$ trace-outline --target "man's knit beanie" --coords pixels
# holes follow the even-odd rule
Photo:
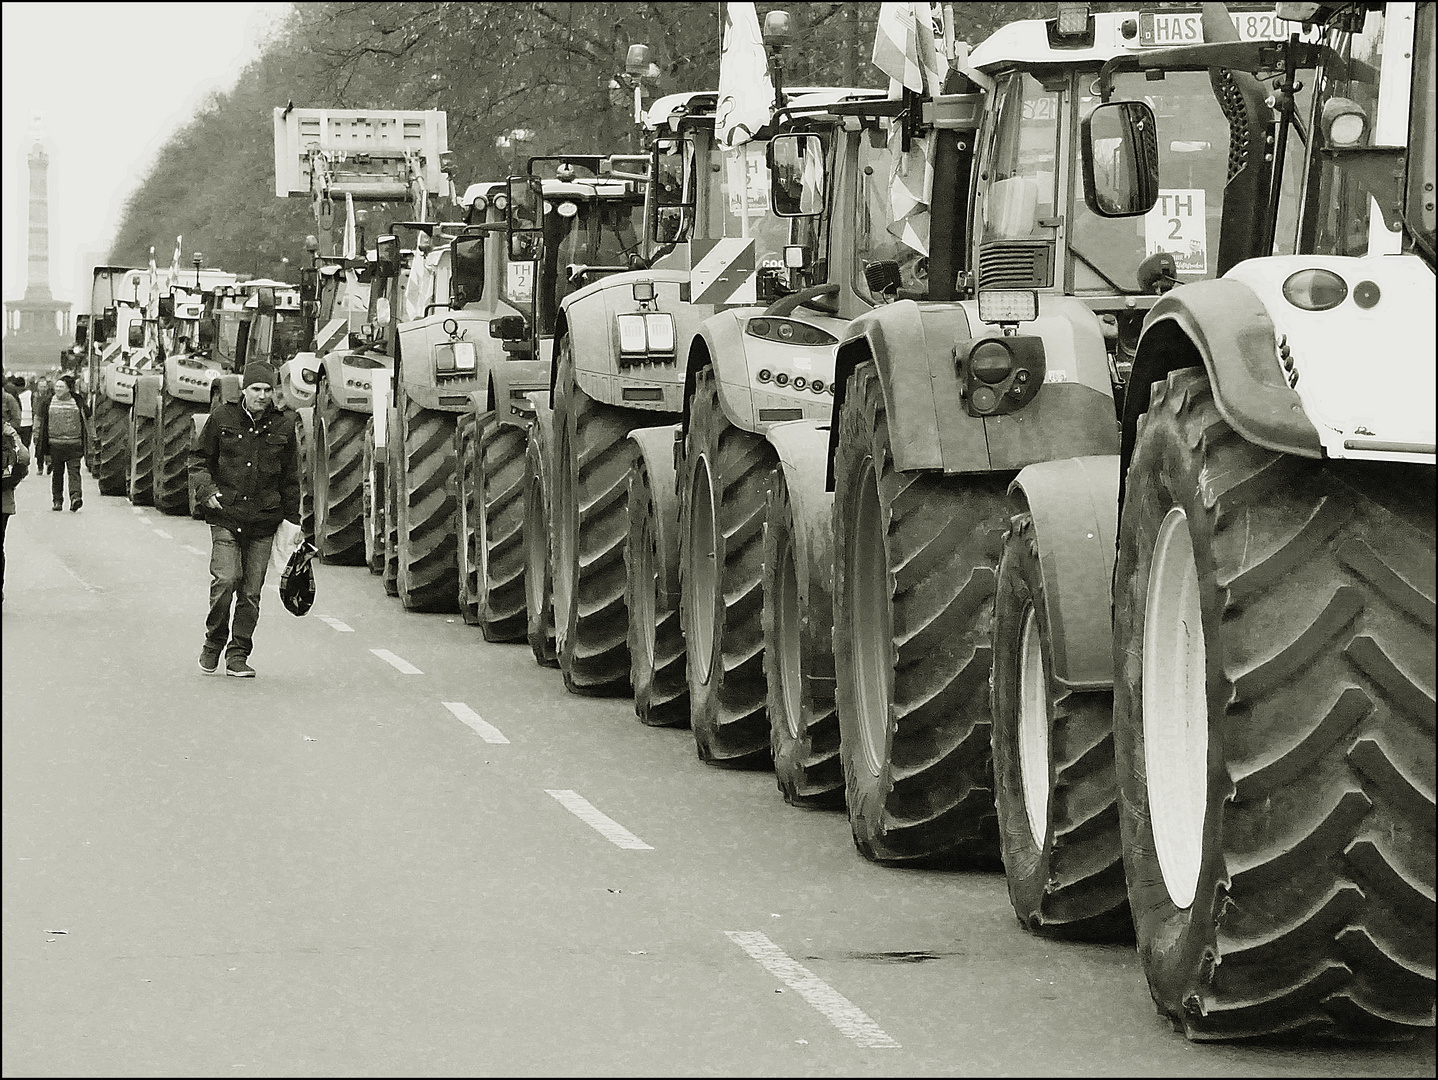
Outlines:
[[[272,389],[276,384],[276,376],[273,368],[266,364],[258,362],[246,364],[243,371],[242,386],[246,388],[253,384],[260,383],[268,384]]]

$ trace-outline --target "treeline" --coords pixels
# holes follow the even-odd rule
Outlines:
[[[720,36],[719,3],[445,3],[298,3],[259,57],[244,70],[231,92],[211,95],[192,120],[162,148],[148,176],[127,203],[110,255],[111,263],[144,265],[153,244],[160,265],[169,265],[176,234],[184,235],[183,266],[194,251],[203,251],[205,264],[247,274],[292,277],[283,259],[299,260],[303,237],[316,230],[307,199],[276,199],[273,186],[272,108],[291,102],[298,107],[445,109],[457,185],[505,176],[530,155],[561,152],[631,152],[637,148],[632,120],[633,93],[624,62],[630,44],[647,44],[659,75],[644,83],[645,103],[664,93],[717,87]],[[879,3],[758,4],[760,15],[780,6],[791,14],[792,41],[781,60],[785,84],[886,85],[886,79],[869,63]],[[1009,20],[1052,15],[1052,3],[960,3],[954,5],[958,36],[975,43]]]

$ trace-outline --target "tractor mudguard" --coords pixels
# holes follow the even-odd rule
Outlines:
[[[1122,467],[1125,473],[1135,442],[1138,418],[1148,411],[1151,385],[1176,369],[1195,366],[1196,357],[1207,370],[1216,406],[1226,422],[1247,440],[1270,450],[1312,458],[1322,457],[1319,434],[1304,412],[1299,395],[1287,385],[1278,357],[1276,330],[1260,298],[1246,285],[1229,279],[1195,281],[1165,295],[1156,303],[1145,320],[1125,398],[1121,450]]]
[[[336,350],[323,357],[325,389],[337,407],[364,414],[370,411],[372,390],[377,383],[389,387],[392,364],[386,356]]]
[[[158,417],[159,399],[163,387],[164,377],[161,373],[147,373],[136,379],[134,395],[134,410],[137,416],[154,420]]]
[[[1071,458],[1032,464],[1022,469],[1008,489],[1014,514],[1027,507],[1033,520],[1051,640],[1054,680],[1071,690],[1103,689],[1113,685],[1111,591],[1116,547],[1118,467],[1117,454]]]
[[[684,408],[685,388],[682,360],[688,356],[701,322],[713,312],[713,305],[693,305],[681,298],[688,295],[689,274],[685,271],[651,269],[610,275],[564,297],[556,323],[555,351],[550,374],[551,393],[557,376],[559,338],[568,334],[578,386],[595,401],[634,409],[678,413]],[[674,318],[675,356],[619,365],[618,314],[667,313]],[[633,298],[633,286],[638,283],[653,283],[654,299],[645,305]]]
[[[760,433],[773,424],[804,419],[828,420],[833,399],[828,393],[834,369],[834,346],[800,345],[746,335],[748,321],[762,315],[762,308],[745,308],[721,311],[702,322],[691,353],[685,385],[690,388],[701,364],[712,363],[717,379],[720,403],[729,421],[739,429]],[[806,315],[789,317],[837,336],[848,325],[839,318],[811,319]],[[787,384],[781,387],[771,376],[783,373]],[[763,383],[757,378],[761,369],[772,373]],[[810,387],[816,380],[822,389],[816,393]]]
[[[218,372],[218,362],[199,360],[188,357],[171,356],[166,359],[164,371],[164,389],[172,399],[203,403],[210,399],[210,383]]]
[[[133,405],[135,376],[121,372],[117,364],[109,364],[102,369],[101,380],[102,393],[112,401],[119,405],[128,406]]]
[[[210,386],[210,409],[221,403],[238,403],[242,398],[240,375],[231,373],[225,373],[215,377]]]
[[[549,365],[545,360],[531,360],[513,360],[497,363],[490,368],[490,390],[487,397],[500,423],[526,427],[535,416],[528,399],[530,393],[548,388]]]
[[[1118,433],[1102,333],[1098,320],[1084,304],[1069,297],[1040,297],[1040,319],[1021,324],[1018,333],[1043,339],[1048,373],[1043,387],[1030,404],[1009,415],[969,417],[955,360],[956,346],[972,338],[970,319],[963,305],[898,301],[853,320],[840,342],[834,372],[834,416],[841,409],[850,374],[861,362],[874,361],[884,394],[894,462],[897,471],[937,470],[949,474],[1015,470],[1032,463],[1072,456],[1114,453],[1118,447]],[[830,430],[829,489],[833,486],[832,467],[838,424]]]
[[[829,440],[829,421],[804,420],[773,425],[764,434],[776,451],[793,511],[796,567],[802,567],[797,583],[805,600],[814,596],[816,583],[824,594],[832,594],[835,550],[832,517],[833,495],[824,482]]]
[[[633,430],[628,437],[636,446],[645,463],[651,486],[651,496],[655,505],[654,521],[656,549],[659,554],[656,585],[657,599],[665,611],[677,609],[680,600],[679,559],[680,555],[679,514],[674,448],[680,428],[677,424]]]

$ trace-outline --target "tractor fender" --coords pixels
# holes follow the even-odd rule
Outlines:
[[[969,416],[955,360],[956,346],[997,331],[980,323],[983,332],[975,336],[965,304],[899,301],[856,318],[840,340],[834,372],[834,414],[838,416],[852,371],[863,362],[873,360],[883,389],[895,468],[900,471],[936,470],[949,474],[1017,470],[1031,463],[1079,455],[1114,453],[1118,447],[1118,432],[1102,331],[1096,315],[1080,302],[1068,297],[1040,297],[1039,319],[1023,324],[1019,333],[1043,340],[1047,370],[1044,385],[1032,402],[1015,413],[983,417]],[[829,487],[833,484],[832,465],[839,424],[830,431]]]
[[[829,440],[829,421],[802,420],[777,424],[767,429],[764,436],[776,451],[793,511],[796,567],[803,567],[796,574],[802,609],[812,613],[829,611],[832,601],[835,556],[832,514],[833,494],[824,483]]]
[[[238,403],[242,398],[239,374],[225,373],[215,377],[210,386],[210,409],[221,403]]]
[[[804,419],[824,421],[830,417],[832,398],[827,391],[833,377],[834,346],[796,345],[746,334],[749,320],[762,317],[762,308],[745,308],[720,311],[702,322],[692,348],[686,377],[685,424],[687,428],[688,399],[698,373],[706,363],[711,364],[716,376],[721,406],[730,422],[743,430],[760,433],[773,424]],[[786,317],[837,336],[847,325],[844,320],[791,315]],[[795,389],[792,381],[782,388],[771,377],[781,372],[788,381],[800,375],[804,380],[803,389]],[[825,389],[815,394],[808,386],[816,379]],[[758,380],[760,370],[771,373],[764,383]]]
[[[1125,474],[1133,450],[1139,417],[1149,410],[1151,386],[1172,371],[1202,364],[1208,373],[1216,406],[1226,422],[1245,439],[1270,450],[1312,458],[1322,457],[1320,436],[1304,411],[1299,395],[1287,385],[1278,357],[1275,327],[1265,307],[1253,289],[1238,281],[1219,279],[1192,282],[1165,295],[1155,304],[1145,320],[1125,398],[1120,456]]]
[[[1044,586],[1045,616],[1050,631],[1052,672],[1055,681],[1072,690],[1102,689],[1113,685],[1111,591],[1116,548],[1118,468],[1117,454],[1071,458],[1032,464],[1021,470],[1008,489],[1012,512],[1019,513],[1026,507],[1032,516]]]
[[[120,405],[128,406],[133,405],[135,376],[121,371],[119,364],[108,364],[102,370],[101,381],[102,393],[111,400]]]
[[[659,599],[667,610],[678,607],[680,593],[679,572],[680,547],[677,478],[674,457],[674,447],[679,435],[679,424],[635,429],[628,437],[636,446],[639,457],[643,459],[650,481],[651,496],[655,506],[654,523],[656,547],[659,557],[659,563],[656,586]]]
[[[143,418],[154,419],[158,418],[159,400],[164,380],[163,374],[151,372],[138,377],[135,384],[134,397],[134,410],[136,415]]]
[[[290,395],[292,400],[313,404],[322,363],[314,352],[301,352],[281,367],[281,378],[287,380],[286,393]]]
[[[681,363],[688,356],[701,322],[714,312],[713,305],[697,305],[687,302],[689,277],[686,271],[649,269],[609,275],[563,298],[554,328],[556,345],[550,372],[551,396],[557,374],[559,338],[568,334],[578,386],[596,402],[658,412],[682,413],[686,391]],[[618,314],[667,313],[674,319],[675,357],[623,366],[619,364]],[[653,284],[654,300],[646,304],[633,299],[633,286],[641,282]]]
[[[315,396],[315,386],[305,382],[302,373],[301,354],[280,365],[277,373],[276,400],[293,409],[305,408],[313,405]]]
[[[526,428],[535,416],[529,402],[531,392],[547,389],[550,365],[543,360],[514,360],[495,364],[490,370],[490,386],[486,397],[499,423]]]

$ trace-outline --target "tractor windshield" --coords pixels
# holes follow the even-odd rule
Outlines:
[[[1215,275],[1229,147],[1229,126],[1216,101],[1207,72],[1169,72],[1161,82],[1150,82],[1140,73],[1122,73],[1115,79],[1115,99],[1147,101],[1157,117],[1159,136],[1160,193],[1155,207],[1143,217],[1106,219],[1091,213],[1080,193],[1072,202],[1073,226],[1067,239],[1074,292],[1081,294],[1140,292],[1136,271],[1144,258],[1157,252],[1172,253],[1180,280],[1194,280]],[[1088,91],[1092,76],[1079,74],[1079,118],[1086,117],[1100,100]]]
[[[276,313],[271,345],[271,363],[278,365],[291,359],[307,345],[305,338],[305,323],[298,311],[281,311]]]
[[[766,160],[767,140],[755,139],[727,151],[716,147],[710,150],[709,238],[754,238],[756,266],[782,269],[784,249],[789,237],[788,221],[771,212],[769,201],[770,175]]]
[[[596,268],[611,272],[628,267],[630,256],[638,253],[643,232],[643,202],[642,195],[557,197],[549,199],[554,209],[544,215],[543,260],[539,268],[538,314],[542,335],[552,334],[558,306],[565,296],[597,279]]]
[[[1313,121],[1318,131],[1310,197],[1316,205],[1304,218],[1312,223],[1312,250],[1316,253],[1356,256],[1392,249],[1383,236],[1405,226],[1409,241],[1432,261],[1434,245],[1434,5],[1417,6],[1412,54],[1385,44],[1386,17],[1382,10],[1356,11],[1351,20],[1329,30],[1323,75],[1315,95]],[[1404,71],[1385,71],[1387,65],[1412,63],[1411,82]],[[1390,149],[1406,143],[1407,154]],[[1402,188],[1407,157],[1406,192]]]

